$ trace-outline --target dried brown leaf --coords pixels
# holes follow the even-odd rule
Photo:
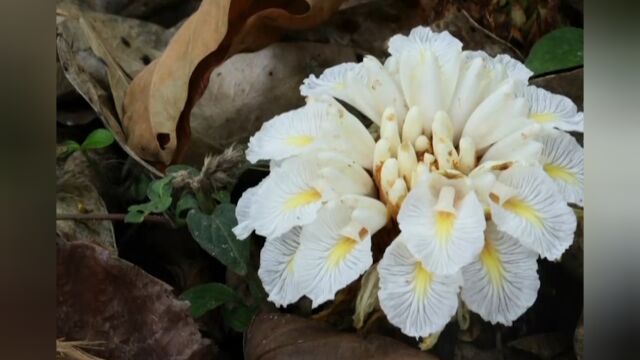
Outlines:
[[[287,314],[272,313],[258,315],[253,321],[247,332],[245,344],[245,360],[280,360],[289,359],[310,360],[317,359],[384,360],[398,359],[417,360],[436,360],[434,356],[410,347],[396,340],[384,336],[374,335],[363,337],[355,334],[336,331],[324,323]]]
[[[175,34],[162,56],[145,68],[134,80],[129,88],[125,101],[125,113],[124,124],[128,145],[142,157],[157,164],[161,167],[182,158],[190,137],[189,119],[191,111],[206,89],[212,70],[233,54],[245,51],[255,51],[277,40],[283,30],[301,29],[317,25],[337,9],[342,0],[311,0],[229,1],[203,0],[200,7],[182,26]]]
[[[94,186],[90,177],[91,171],[87,160],[82,152],[76,152],[68,158],[59,173],[56,195],[56,213],[63,214],[87,214],[94,213],[103,214],[108,212],[105,203]],[[68,242],[85,241],[99,245],[113,255],[117,255],[117,250],[113,226],[109,221],[72,220],[56,221],[56,232],[59,237]]]
[[[107,40],[113,38],[95,34],[109,33],[108,21],[100,21],[110,16],[93,13],[83,13],[78,8],[66,3],[61,3],[57,9],[57,52],[61,66],[68,80],[90,105],[103,122],[106,127],[111,130],[116,140],[125,151],[140,164],[157,175],[161,175],[157,170],[138,157],[134,151],[127,147],[116,104],[123,98],[123,93],[127,88],[123,82],[129,78],[128,74],[123,72],[123,67],[118,59],[126,55],[113,55],[120,52],[113,50],[113,43]],[[110,83],[117,84],[111,89]]]
[[[176,299],[169,286],[122,259],[112,256],[105,250],[95,245],[84,242],[69,243],[57,241],[57,337],[68,340],[103,341],[101,349],[85,350],[93,355],[106,359],[211,359],[212,348],[207,340],[202,338],[194,321],[188,311],[188,303]]]

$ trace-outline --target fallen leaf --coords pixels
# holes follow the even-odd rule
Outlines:
[[[59,173],[56,192],[56,213],[62,214],[88,214],[92,213],[103,214],[108,212],[105,203],[92,183],[88,161],[81,152],[75,152],[66,160]],[[82,220],[58,220],[56,224],[56,232],[60,238],[68,242],[87,241],[100,246],[108,251],[113,255],[117,255],[117,250],[113,227],[110,221]]]
[[[277,40],[283,30],[308,28],[318,24],[336,10],[342,0],[321,1],[317,0],[275,0],[264,2],[203,0],[199,8],[177,31],[162,55],[148,66],[133,80],[126,94],[124,124],[128,145],[144,159],[157,163],[160,167],[182,159],[190,138],[190,114],[195,104],[201,97],[208,84],[211,72],[227,58],[238,52],[258,50]]]
[[[191,143],[185,158],[186,162],[199,165],[206,154],[219,152],[233,143],[241,143],[258,130],[263,122],[276,115],[304,104],[304,100],[299,93],[299,86],[310,73],[320,74],[327,67],[343,62],[356,61],[354,49],[337,45],[299,42],[297,43],[276,43],[254,53],[237,54],[226,61],[211,73],[209,85],[202,98],[196,105],[191,114]]]
[[[96,30],[86,24],[100,24],[100,32],[108,33],[105,27],[107,22],[97,21],[104,15],[82,13],[78,8],[62,2],[57,9],[58,18],[57,27],[57,53],[63,70],[68,80],[90,105],[109,130],[111,130],[116,140],[129,155],[140,164],[156,175],[161,176],[161,173],[140,158],[127,145],[118,114],[117,108],[114,104],[114,99],[122,99],[126,86],[121,82],[128,76],[123,74],[122,67],[115,56],[105,56],[105,50],[108,55],[114,55],[108,50],[109,46],[103,37],[96,37]],[[118,84],[113,90],[116,95],[112,95],[112,90],[110,86],[110,76],[113,83]],[[103,60],[98,54],[94,53],[94,48],[107,59]],[[81,25],[80,19],[84,19],[85,26]]]
[[[128,146],[143,158],[149,161],[170,164],[178,145],[178,120],[187,99],[190,78],[197,65],[210,53],[219,47],[227,31],[230,0],[203,0],[199,8],[183,25],[176,33],[161,56],[144,69],[134,80],[127,91],[125,102],[125,114],[123,118],[123,126],[126,133]],[[188,136],[188,127],[183,126],[184,136]]]
[[[105,250],[95,245],[84,242],[68,243],[57,241],[57,339],[62,337],[67,340],[104,341],[100,350],[85,350],[93,355],[106,359],[211,359],[214,348],[209,341],[202,338],[194,321],[188,311],[188,302],[176,300],[169,286],[144,272],[139,268],[119,258],[114,257]]]
[[[287,314],[269,313],[256,316],[247,331],[244,352],[246,360],[281,360],[288,359],[311,360],[317,359],[384,360],[399,359],[416,360],[420,359],[429,360],[436,360],[434,356],[410,347],[398,341],[383,336],[373,335],[363,337],[356,334],[337,331],[323,323]]]

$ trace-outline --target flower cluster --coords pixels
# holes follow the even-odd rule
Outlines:
[[[385,226],[399,226],[399,236],[387,247],[377,267],[380,279],[378,294],[380,305],[390,322],[410,336],[425,336],[441,330],[456,312],[460,299],[472,310],[491,323],[509,324],[534,303],[538,292],[537,257],[556,260],[572,244],[577,219],[567,203],[583,204],[583,149],[566,131],[583,131],[583,115],[569,99],[527,84],[532,73],[521,63],[503,54],[493,58],[483,52],[463,51],[461,42],[446,32],[438,33],[418,26],[408,36],[396,35],[389,40],[389,56],[383,64],[373,57],[365,57],[362,62],[341,64],[324,71],[320,77],[309,76],[300,88],[307,105],[270,119],[250,140],[246,156],[251,162],[270,160],[270,175],[242,195],[237,207],[238,226],[233,229],[238,238],[245,238],[253,231],[267,238],[261,253],[259,275],[271,301],[282,307],[306,295],[315,307],[333,298],[337,292],[372,267],[372,235]],[[354,109],[377,125],[371,133],[355,115]]]

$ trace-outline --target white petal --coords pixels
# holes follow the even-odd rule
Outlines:
[[[463,130],[462,137],[470,137],[478,150],[482,151],[494,143],[515,132],[524,128],[530,124],[527,119],[527,103],[521,98],[515,96],[517,90],[518,84],[511,80],[507,80],[494,92],[485,99],[472,113]]]
[[[380,278],[380,288],[378,294],[380,305],[390,322],[401,329],[406,335],[415,337],[426,336],[443,329],[455,313],[458,306],[458,294],[462,280],[460,274],[446,275],[435,274],[423,266],[421,262],[412,255],[400,238],[396,238],[386,250],[384,255],[378,266],[378,270]]]
[[[540,284],[537,273],[537,253],[521,245],[518,240],[505,233],[498,230],[491,221],[487,226],[485,246],[477,259],[462,269],[463,283],[461,297],[469,309],[477,313],[484,319],[493,323],[500,323],[509,325],[527,310],[535,301]]]
[[[337,153],[331,152],[319,152],[312,158],[307,161],[315,161],[321,167],[317,181],[318,187],[324,194],[335,193],[331,198],[336,198],[340,195],[347,194],[366,195],[371,196],[375,194],[375,184],[370,176],[355,160]]]
[[[323,195],[316,185],[320,168],[319,163],[310,157],[294,157],[285,161],[277,168],[273,170],[263,183],[255,197],[256,199],[252,213],[253,222],[257,233],[268,238],[280,235],[297,225],[303,225],[311,222],[316,216],[317,212],[322,205]]]
[[[260,261],[260,266],[258,274],[266,291],[269,295],[268,300],[279,306],[285,306],[298,300],[303,294],[304,289],[298,279],[298,275],[295,271],[295,263],[298,262],[296,253],[300,245],[300,241],[301,227],[295,227],[283,235],[267,240],[261,250]]]
[[[337,107],[338,117],[336,120],[339,133],[332,139],[328,139],[332,149],[334,149],[340,153],[353,159],[362,167],[366,169],[372,169],[373,157],[375,142],[368,130],[357,118],[350,113],[340,104],[336,101],[333,101],[333,106]]]
[[[464,56],[455,90],[448,111],[453,125],[454,135],[454,140],[457,142],[467,121],[472,113],[477,107],[486,97],[489,93],[489,87],[492,83],[484,58]]]
[[[504,67],[509,77],[523,82],[527,82],[529,78],[533,75],[533,72],[527,68],[524,64],[517,60],[512,58],[505,54],[498,54],[494,59],[494,63],[498,64]]]
[[[493,199],[490,203],[493,221],[497,224],[499,230],[503,231],[519,239],[523,245],[536,251],[549,260],[556,260],[572,244],[576,227],[576,218],[573,211],[558,192],[554,183],[539,166],[520,166],[516,165],[501,173],[497,182],[504,185],[516,196],[505,196],[501,197],[494,192],[489,196]]]
[[[369,81],[367,73],[362,64],[350,63],[344,63],[325,69],[319,78],[314,75],[310,75],[303,83],[300,87],[300,91],[303,96],[312,96],[316,97],[331,96],[346,102],[355,107],[365,115],[375,122],[379,120],[375,105],[367,87]]]
[[[485,224],[484,211],[474,192],[469,192],[458,200],[458,204],[454,213],[437,209],[437,200],[425,183],[420,183],[410,191],[403,203],[398,216],[398,221],[403,240],[412,253],[434,272],[440,274],[450,274],[455,272],[475,258],[481,250],[483,243]]]
[[[573,203],[583,206],[584,198],[584,158],[583,149],[572,136],[560,131],[548,130],[539,135],[539,139],[543,145],[540,161],[545,171],[555,183],[559,191],[567,202]]]
[[[319,103],[312,103],[300,108],[279,115],[264,123],[259,131],[251,137],[246,154],[248,160],[252,163],[262,160],[279,160],[308,151],[318,147],[322,141],[321,136],[331,131],[330,127],[336,127],[337,113],[325,104]]]
[[[544,89],[533,86],[528,86],[524,91],[525,98],[529,104],[529,117],[531,120],[541,124],[546,127],[552,127],[567,131],[575,131],[584,132],[584,120],[583,113],[577,111],[577,106],[567,97],[562,95],[554,94]]]
[[[424,127],[428,135],[433,117],[438,110],[448,110],[459,74],[459,66],[461,59],[461,43],[447,32],[436,33],[425,27],[417,27],[412,30],[408,37],[401,35],[396,35],[389,40],[389,52],[399,58],[399,72],[400,82],[408,107],[417,106],[426,117]]]
[[[380,62],[374,56],[365,56],[362,63],[362,67],[366,73],[367,82],[366,87],[370,100],[375,106],[377,117],[370,118],[374,123],[379,124],[384,110],[388,107],[393,107],[398,117],[400,126],[401,126],[408,110],[403,96],[395,81]],[[361,94],[354,94],[359,96]]]
[[[372,265],[371,236],[367,236],[362,240],[350,238],[341,234],[341,230],[350,223],[352,209],[337,202],[331,202],[321,209],[315,221],[304,227],[301,236],[301,244],[296,257],[296,272],[300,277],[300,281],[306,289],[305,293],[312,301],[312,306],[315,307],[335,297],[335,293],[356,279]]]
[[[238,239],[243,240],[247,238],[254,230],[253,221],[251,214],[251,211],[257,199],[256,196],[260,187],[264,183],[264,178],[263,181],[254,187],[247,189],[242,195],[238,201],[235,213],[238,224],[232,230]]]
[[[523,129],[512,134],[493,144],[486,152],[481,159],[481,163],[489,161],[518,161],[527,164],[537,164],[542,150],[542,144],[537,141],[535,137],[541,129],[540,125],[536,124],[532,124]]]

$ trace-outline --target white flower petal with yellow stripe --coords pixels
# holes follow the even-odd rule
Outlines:
[[[523,166],[515,165],[500,174],[490,193],[491,218],[497,225],[499,230],[507,233],[516,238],[525,246],[538,252],[541,256],[550,260],[558,259],[563,252],[572,244],[576,227],[576,218],[574,212],[566,203],[553,182],[539,166]]]
[[[572,203],[583,206],[584,200],[584,156],[583,149],[574,138],[570,135],[561,131],[550,129],[541,133],[538,137],[543,146],[541,155],[539,160],[547,174],[554,182],[566,201]]]
[[[450,274],[455,272],[475,258],[482,248],[485,225],[484,211],[474,192],[469,189],[464,180],[440,180],[441,176],[431,173],[427,180],[418,184],[409,193],[405,199],[398,215],[398,222],[402,235],[403,240],[414,255],[433,271],[439,274]]]
[[[488,222],[485,234],[485,243],[483,249],[477,259],[462,269],[463,283],[461,291],[461,298],[470,310],[478,314],[487,321],[509,325],[527,310],[535,301],[540,284],[537,273],[537,253],[525,247],[515,238],[503,232],[499,231],[493,222]]]
[[[359,120],[349,113],[336,101],[330,98],[311,102],[302,107],[277,116],[263,124],[262,128],[250,139],[246,155],[248,160],[253,163],[259,160],[282,160],[292,156],[319,150],[333,150],[351,157],[364,167],[371,167],[374,140]]]
[[[298,278],[299,276],[295,270],[295,266],[298,261],[296,254],[300,245],[301,227],[295,227],[284,234],[267,240],[262,248],[260,256],[260,264],[258,275],[266,291],[269,295],[268,300],[279,306],[285,306],[297,301],[302,296],[305,290]]]
[[[319,146],[323,135],[335,130],[335,115],[326,104],[315,104],[308,104],[302,107],[277,116],[264,123],[260,130],[250,139],[246,153],[247,158],[252,164],[260,160],[280,160],[309,151]]]
[[[422,264],[409,250],[400,238],[396,238],[386,250],[384,255],[378,266],[380,281],[380,288],[378,294],[380,305],[390,322],[401,329],[404,334],[416,337],[427,336],[444,328],[458,308],[458,295],[462,280],[460,272],[449,275],[436,274]]]
[[[342,194],[370,194],[374,192],[375,187],[371,178],[355,161],[333,153],[322,152],[322,153],[302,155],[285,160],[279,167],[273,170],[260,187],[259,191],[254,195],[256,199],[260,199],[252,207],[250,215],[257,234],[267,237],[274,237],[286,232],[294,226],[307,224],[314,220],[323,203]]]
[[[304,227],[301,236],[301,244],[296,257],[297,261],[295,270],[299,275],[300,282],[304,285],[305,293],[312,301],[312,306],[315,307],[335,297],[335,293],[355,280],[372,265],[371,234],[380,228],[367,229],[360,224],[358,232],[353,233],[349,228],[352,222],[354,209],[343,202],[335,200],[326,204],[320,211],[315,221]],[[386,214],[386,209],[381,202],[377,208],[384,218]]]
[[[577,106],[567,97],[562,95],[554,94],[544,89],[533,86],[528,86],[524,91],[524,96],[529,104],[529,119],[546,127],[555,128],[566,131],[573,131],[584,132],[584,120],[583,113],[578,111]]]

